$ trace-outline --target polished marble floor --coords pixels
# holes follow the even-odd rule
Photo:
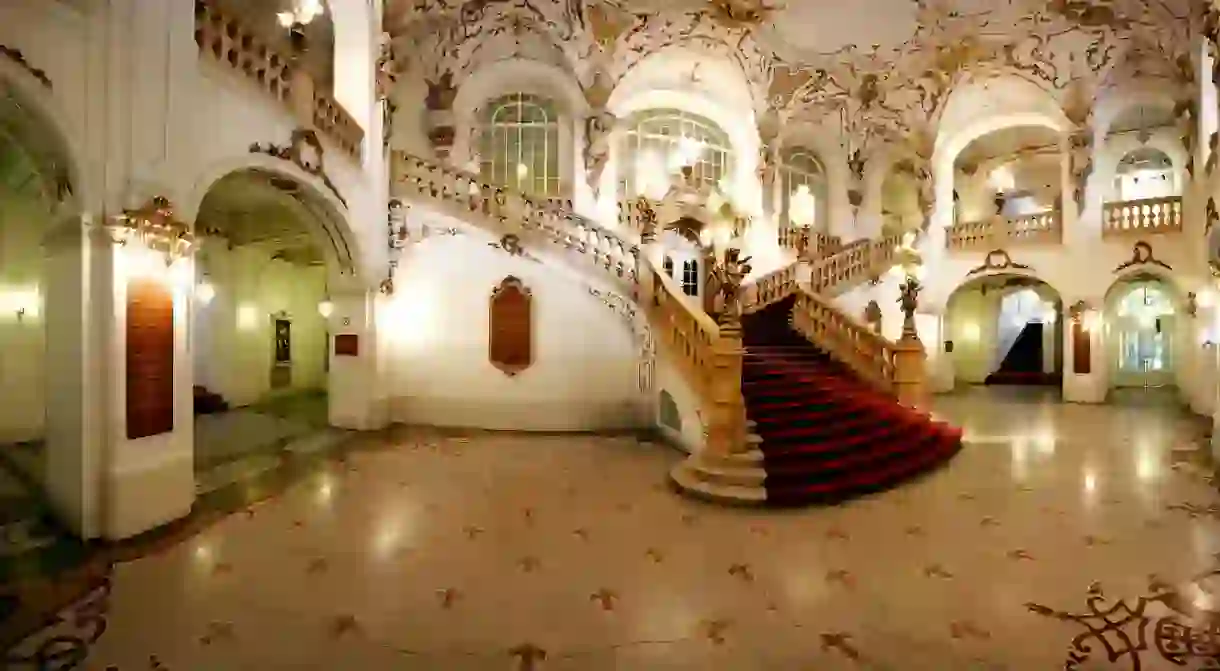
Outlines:
[[[1064,668],[1072,639],[1088,631],[1085,623],[1055,613],[1084,614],[1090,586],[1145,613],[1104,633],[1117,652],[1113,662],[1098,638],[1078,669],[1131,669],[1137,655],[1145,669],[1178,668],[1159,649],[1181,643],[1189,654],[1211,654],[1198,641],[1157,623],[1183,593],[1195,608],[1210,609],[1211,578],[1220,548],[1220,499],[1203,471],[1187,459],[1199,426],[1167,402],[1135,402],[1109,406],[1066,405],[1032,390],[977,390],[936,399],[936,413],[965,427],[968,446],[947,467],[896,490],[842,506],[782,512],[723,508],[681,498],[667,487],[663,476],[679,455],[660,445],[623,437],[445,434],[419,429],[398,430],[313,471],[281,493],[137,558],[116,563],[95,592],[64,611],[66,621],[25,641],[12,659],[28,659],[56,633],[88,639],[104,618],[105,630],[90,647],[84,668],[121,670],[270,669],[628,669],[762,669],[1027,670]],[[1145,628],[1144,651],[1123,656],[1123,630],[1134,643],[1136,626]]]

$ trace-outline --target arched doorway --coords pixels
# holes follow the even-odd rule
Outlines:
[[[73,493],[71,483],[81,470],[62,467],[69,462],[80,464],[80,436],[71,429],[82,421],[81,373],[85,362],[80,354],[82,297],[79,236],[66,240],[62,247],[78,246],[61,257],[53,233],[60,225],[79,231],[79,204],[74,190],[75,166],[67,145],[53,120],[17,85],[0,77],[0,353],[0,549],[21,553],[26,543],[42,543],[47,537],[43,526],[45,505],[59,493],[61,502]]]
[[[194,370],[195,462],[200,487],[203,492],[277,465],[284,451],[325,448],[341,436],[328,423],[328,391],[332,344],[330,318],[334,307],[329,293],[336,282],[353,270],[342,215],[308,186],[277,173],[256,169],[243,169],[225,175],[210,186],[199,207],[195,226],[200,242],[196,257],[196,289],[192,312],[190,346]]]
[[[1185,324],[1179,320],[1179,297],[1177,291],[1165,280],[1150,274],[1137,274],[1116,282],[1106,294],[1105,317],[1110,380],[1111,388],[1157,388],[1174,386],[1182,337],[1181,328]]]
[[[1022,275],[996,274],[969,280],[953,292],[948,300],[945,316],[946,354],[952,364],[955,382],[963,384],[1060,386],[1062,378],[1063,356],[1063,305],[1059,294],[1051,287],[1037,278]]]

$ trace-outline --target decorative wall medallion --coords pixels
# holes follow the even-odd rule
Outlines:
[[[346,208],[347,202],[324,171],[324,148],[315,130],[298,128],[291,134],[289,146],[270,144],[252,143],[249,148],[249,153],[260,153],[293,163],[305,172],[318,178]]]
[[[505,251],[509,256],[524,258],[537,262],[536,258],[526,252],[522,244],[518,235],[509,233],[502,236],[498,242],[488,243],[488,246]]]
[[[28,73],[48,89],[53,89],[53,83],[45,71],[35,67],[29,63],[20,49],[9,47],[4,45],[0,45],[0,55],[4,56]]]
[[[988,272],[994,272],[1014,270],[1030,270],[1030,266],[1014,262],[1006,251],[1002,249],[998,249],[988,252],[984,259],[983,264],[968,271],[967,275],[973,275]]]
[[[516,375],[530,367],[533,361],[532,309],[532,293],[517,277],[507,276],[492,293],[489,308],[489,361],[498,369],[510,377]]]
[[[1171,266],[1155,258],[1151,245],[1144,241],[1138,241],[1133,245],[1132,256],[1131,260],[1123,263],[1116,267],[1112,272],[1116,274],[1136,266],[1148,264],[1159,266],[1167,270],[1172,270]]]

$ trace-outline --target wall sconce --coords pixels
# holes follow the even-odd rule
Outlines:
[[[526,164],[522,163],[518,163],[515,168],[516,172],[516,176],[518,180],[523,180],[527,178],[529,174],[529,168]]]
[[[0,292],[0,309],[5,313],[13,314],[18,323],[24,322],[25,317],[36,318],[40,315],[41,297],[37,289],[19,289]]]
[[[207,305],[215,298],[215,289],[213,285],[205,280],[200,282],[196,288],[196,299],[203,305]]]
[[[334,304],[328,299],[324,299],[317,305],[318,313],[325,319],[329,319],[334,310]]]

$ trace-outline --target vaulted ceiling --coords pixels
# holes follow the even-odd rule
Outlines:
[[[769,0],[386,0],[386,23],[405,66],[420,69],[434,90],[453,89],[474,69],[511,56],[545,60],[571,73],[594,108],[602,105],[609,92],[637,63],[674,44],[700,49],[736,64],[749,82],[754,109],[761,119],[773,111],[780,118],[824,118],[831,114],[849,119],[852,134],[925,146],[927,128],[944,109],[949,92],[966,79],[1001,70],[1032,81],[1070,107],[1074,97],[1089,100],[1124,77],[1158,78],[1173,86],[1189,86],[1180,58],[1189,57],[1190,31],[1198,28],[1200,17],[1192,15],[1191,0],[792,0],[782,6]]]
[[[267,256],[303,265],[318,265],[324,262],[325,233],[317,212],[307,204],[297,183],[268,173],[251,170],[230,174],[212,185],[201,206],[196,222],[196,228],[202,234],[226,240],[232,247],[256,247],[266,252]]]

